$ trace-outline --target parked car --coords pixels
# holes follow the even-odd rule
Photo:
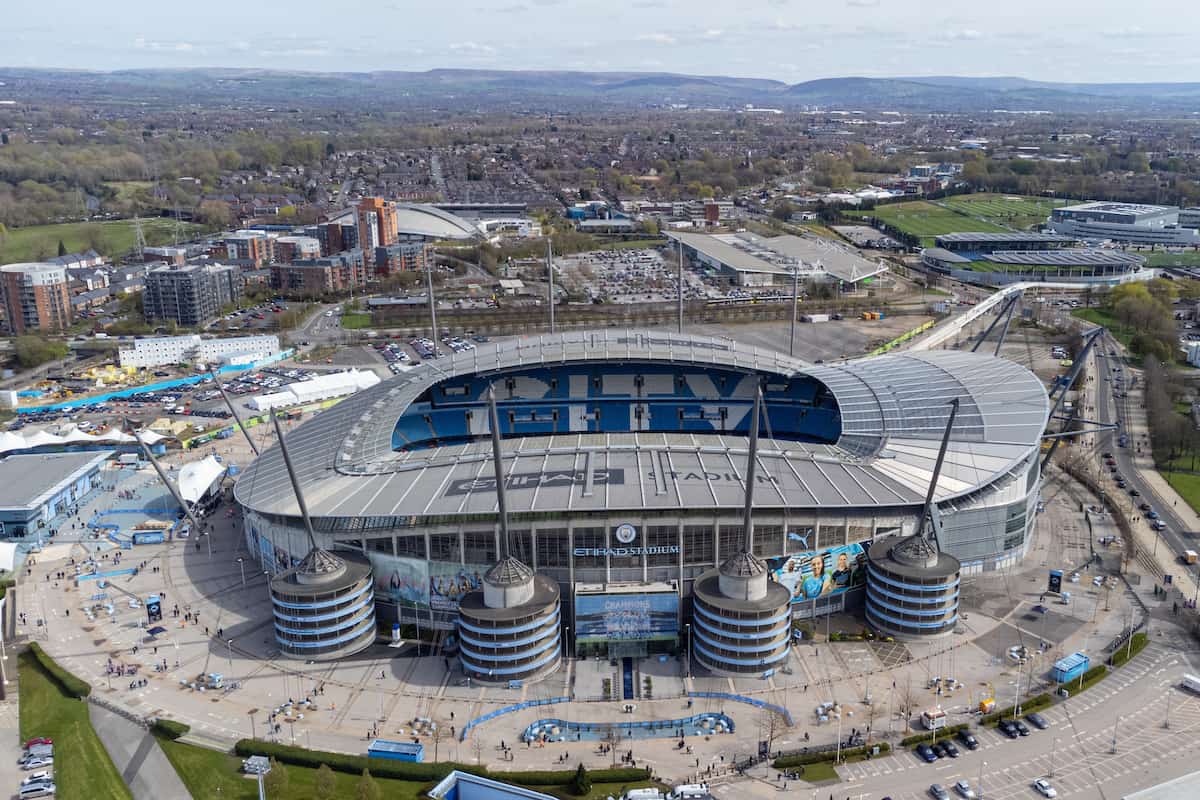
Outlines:
[[[1031,732],[1028,726],[1019,719],[1013,721],[1013,724],[1021,737],[1030,735]]]
[[[948,754],[942,742],[936,742],[930,746],[934,753],[940,758],[944,758],[948,756]]]
[[[975,736],[965,729],[958,732],[958,737],[961,743],[970,750],[976,750],[979,746],[979,742]]]
[[[1026,719],[1033,725],[1040,730],[1044,730],[1049,727],[1049,723],[1043,716],[1036,712],[1033,712],[1026,715]]]
[[[954,788],[957,794],[965,800],[974,800],[977,796],[967,780],[963,779],[955,783]]]
[[[929,745],[922,743],[917,746],[916,751],[919,757],[928,763],[932,763],[938,760],[938,756]]]
[[[1033,781],[1032,786],[1038,793],[1047,798],[1057,798],[1057,793],[1053,786],[1045,779],[1040,778]]]
[[[1015,739],[1019,737],[1019,733],[1016,727],[1012,724],[1011,720],[1001,720],[998,724],[998,730],[1005,736],[1011,739]]]
[[[949,800],[950,796],[948,792],[940,784],[934,783],[936,784],[931,784],[928,790],[929,795],[938,800]]]
[[[947,741],[942,742],[942,746],[946,755],[947,755],[951,758],[959,758],[960,752],[956,746],[951,741],[947,740]]]
[[[28,749],[37,745],[53,745],[53,741],[51,738],[43,737],[35,737],[26,741],[22,746],[23,749]]]

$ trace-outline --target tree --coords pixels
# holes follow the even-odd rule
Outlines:
[[[230,225],[233,218],[232,212],[227,203],[217,200],[202,201],[196,211],[196,219],[212,229],[220,229]]]
[[[471,748],[475,757],[477,766],[481,765],[481,758],[483,750],[483,744],[481,739],[477,736],[472,738]]]
[[[289,796],[289,775],[285,768],[273,757],[270,760],[270,769],[264,779],[267,796],[271,798],[285,798]]]
[[[63,240],[59,238],[58,245],[58,256],[61,257],[67,255],[67,249]]]
[[[771,213],[774,218],[785,222],[791,219],[795,212],[795,208],[792,203],[786,200],[782,200],[774,206]]]
[[[568,787],[569,793],[579,796],[583,796],[589,794],[592,789],[592,782],[590,776],[582,763],[580,763]]]
[[[325,764],[321,764],[317,771],[314,781],[314,792],[317,800],[334,800],[336,789],[336,779],[332,770]]]
[[[69,348],[65,342],[50,340],[38,335],[24,335],[13,340],[13,350],[22,367],[29,368],[51,361],[65,357],[69,352]]]
[[[364,768],[361,776],[356,788],[356,800],[381,800],[382,796],[382,792],[377,784],[371,776],[369,769]]]

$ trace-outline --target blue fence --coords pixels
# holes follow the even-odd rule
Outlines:
[[[54,404],[35,406],[26,406],[15,409],[19,413],[31,413],[45,411],[62,411],[128,397],[145,392],[157,392],[199,383],[209,376],[205,373],[178,379],[131,388]],[[214,370],[218,374],[251,371],[290,357],[294,351],[289,349],[248,365],[230,365]]]
[[[76,576],[77,583],[96,580],[101,580],[112,577],[137,574],[137,568],[128,568],[126,569],[112,570],[84,575],[80,575]]]
[[[793,717],[786,708],[749,697],[730,693],[708,692],[691,692],[687,695],[692,698],[708,698],[728,700],[748,704],[758,708],[770,710],[781,715],[789,727],[794,725]]]
[[[533,700],[501,708],[470,721],[462,729],[460,735],[460,741],[465,741],[470,731],[475,727],[491,720],[510,713],[536,707],[556,704],[570,701],[570,697],[558,697],[539,700]]]

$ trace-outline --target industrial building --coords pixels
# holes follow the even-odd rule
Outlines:
[[[71,323],[72,310],[68,289],[68,276],[66,267],[43,263],[18,263],[0,266],[0,300],[5,311],[9,332],[16,336],[35,331],[57,332],[65,330]]]
[[[667,234],[668,238],[682,245],[684,257],[689,262],[721,273],[737,286],[754,287],[791,285],[798,270],[802,280],[838,282],[848,289],[887,273],[887,266],[881,261],[871,262],[852,250],[835,242],[788,235],[765,237],[750,233],[705,234],[674,231]]]
[[[1179,207],[1113,202],[1093,202],[1053,209],[1047,225],[1052,232],[1087,241],[1112,241],[1132,244],[1176,246],[1200,246],[1200,229],[1180,226],[1180,211]]]
[[[518,630],[487,598],[486,575],[506,557],[495,473],[504,473],[511,555],[559,592],[568,648],[626,658],[647,654],[682,640],[680,625],[690,626],[697,660],[715,671],[744,674],[772,668],[790,618],[805,618],[863,604],[873,544],[918,532],[942,436],[948,436],[945,462],[931,501],[940,509],[939,545],[964,575],[1000,569],[1021,559],[1032,541],[1040,483],[1039,446],[1050,406],[1041,380],[1017,364],[991,356],[953,351],[915,352],[816,365],[722,339],[655,332],[613,330],[527,337],[453,354],[431,369],[401,374],[342,402],[285,434],[319,546],[334,553],[358,553],[372,564],[379,618],[449,629],[460,624]],[[235,487],[250,548],[271,572],[302,559],[308,542],[277,446],[252,463]],[[753,544],[747,553],[743,504],[749,421],[758,387],[762,387],[762,436],[752,506]],[[498,469],[490,447],[488,389],[497,393]],[[478,644],[467,659],[484,676],[501,662]],[[762,634],[747,657],[733,641],[750,632]],[[946,400],[958,398],[961,409],[948,435]],[[551,640],[524,635],[512,647],[540,646]],[[548,613],[534,582],[532,607]]]

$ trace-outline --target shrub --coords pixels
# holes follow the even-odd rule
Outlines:
[[[43,651],[39,644],[35,642],[30,644],[29,648],[40,666],[65,695],[79,699],[86,698],[91,692],[92,688],[90,684],[71,673],[59,665],[56,661]]]
[[[807,753],[784,755],[774,760],[773,767],[777,769],[784,769],[818,763],[833,762],[837,756],[837,752],[832,750],[813,753]],[[881,755],[890,752],[890,745],[884,741],[875,745],[868,745],[852,748],[843,748],[840,754],[843,759],[859,756],[866,756],[871,752],[872,748],[877,746]]]
[[[374,777],[425,782],[439,781],[453,770],[484,776],[490,775],[485,767],[448,762],[426,763],[409,763],[348,754],[318,751],[260,740],[242,739],[235,744],[234,752],[243,758],[253,755],[262,755],[274,758],[281,763],[317,769],[324,764],[334,771],[357,775],[368,768]],[[509,782],[527,786],[544,785],[564,785],[572,780],[574,773],[570,771],[499,772],[496,777]],[[638,768],[616,768],[590,771],[590,778],[595,783],[628,783],[650,779],[650,770]]]
[[[1020,704],[1022,714],[1038,711],[1053,705],[1053,697],[1047,692],[1028,698]],[[993,724],[1004,718],[1013,716],[1014,707],[1009,707],[995,711],[980,718],[979,723],[983,725]]]
[[[159,718],[155,720],[152,726],[152,732],[164,738],[171,740],[176,740],[185,735],[191,730],[189,725],[172,720]]]
[[[961,731],[966,730],[969,726],[968,722],[939,729],[935,732],[926,732],[907,737],[901,740],[899,745],[905,747],[914,746],[923,742],[928,742],[932,740],[948,738]],[[934,734],[931,740],[931,733]]]
[[[1126,646],[1119,647],[1108,659],[1108,663],[1115,667],[1121,666],[1140,652],[1148,644],[1148,636],[1143,632],[1137,632],[1131,638],[1131,642]]]
[[[585,767],[581,762],[578,766],[574,776],[568,786],[568,790],[573,794],[579,796],[583,796],[589,794],[592,789],[592,781]]]

